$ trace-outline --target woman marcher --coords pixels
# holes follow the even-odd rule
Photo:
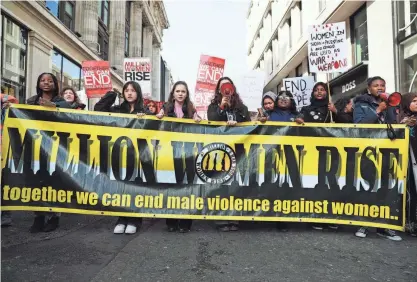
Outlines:
[[[183,81],[177,81],[174,85],[170,93],[168,100],[160,111],[156,116],[157,118],[161,119],[165,116],[179,118],[185,118],[192,119],[197,123],[201,121],[201,119],[198,115],[193,104],[190,99],[190,94],[188,89],[188,85]],[[178,230],[181,233],[185,233],[191,230],[192,223],[192,219],[166,219],[166,223],[169,232],[173,232]]]
[[[69,105],[70,103],[71,108],[74,109],[84,110],[86,106],[85,104],[81,103],[81,102],[75,90],[71,87],[66,87],[61,91],[61,95],[65,100]]]
[[[312,92],[310,100],[310,105],[305,106],[301,109],[300,114],[296,117],[295,121],[299,124],[303,124],[304,122],[331,123],[331,118],[332,112],[329,110],[332,105],[329,101],[330,100],[329,93],[328,85],[323,82],[317,82],[314,86]],[[334,229],[338,229],[338,226],[331,224],[331,225],[315,223],[311,225],[313,229],[318,230],[322,230],[327,227]]]
[[[57,79],[52,73],[42,73],[38,78],[37,82],[36,91],[37,95],[30,98],[26,101],[26,104],[31,105],[37,105],[51,107],[70,108],[70,106],[59,94],[59,87]],[[45,232],[49,232],[53,231],[59,227],[60,213],[50,212],[35,212],[35,216],[33,224],[30,229],[31,233]]]
[[[155,102],[151,100],[151,102],[150,100],[146,106],[146,109],[145,110],[146,114],[151,115],[157,115],[157,106]]]
[[[1,143],[2,139],[3,127],[5,116],[5,112],[11,103],[18,103],[18,101],[14,96],[8,95],[1,93],[1,107],[2,105],[1,114],[1,128],[0,149],[0,153],[1,151]],[[12,225],[11,211],[2,211],[1,214],[1,226],[3,227],[7,227]]]
[[[274,110],[276,105],[277,95],[271,91],[270,91],[262,95],[261,109],[260,107],[258,110],[258,114],[257,119],[262,122],[268,121],[271,114]]]
[[[215,94],[214,98],[208,108],[207,115],[209,121],[226,121],[228,126],[235,126],[237,123],[250,121],[250,115],[247,106],[244,105],[235,87],[233,82],[230,78],[226,77],[219,78],[219,80],[215,89]],[[216,221],[217,228],[221,231],[225,232],[232,231],[237,231],[239,228],[239,222],[235,221]],[[227,95],[227,93],[221,93],[221,88],[225,83],[229,83],[233,85],[234,90],[232,94]]]
[[[94,108],[95,111],[121,113],[134,114],[140,117],[145,115],[143,104],[143,98],[141,88],[137,82],[131,81],[124,84],[122,91],[123,96],[125,100],[119,105],[113,105],[116,99],[118,94],[114,91],[110,91],[105,94],[96,104]],[[114,230],[114,234],[135,234],[141,226],[142,222],[142,218],[132,217],[119,217]]]
[[[267,120],[270,121],[274,121],[289,122],[294,121],[298,114],[299,114],[296,109],[296,105],[292,93],[288,91],[280,91],[277,95],[272,92],[268,92],[263,95],[263,103],[265,108],[265,103],[269,102],[270,98],[267,97],[275,97],[273,108],[267,111],[267,118],[265,119],[261,117],[257,118],[262,122]]]
[[[416,164],[417,156],[417,93],[408,93],[402,96],[400,112],[400,123],[404,123],[409,127],[410,133],[410,148],[409,167],[407,185],[407,192],[408,190],[407,199],[407,215],[409,224],[408,225],[408,230],[412,236],[417,237],[417,168]]]
[[[386,89],[386,84],[384,79],[378,76],[368,79],[368,93],[363,94],[355,98],[355,102],[353,116],[354,123],[369,124],[390,123],[396,123],[396,113],[395,108],[387,106],[386,102],[379,96],[385,93]],[[396,235],[395,231],[388,229],[377,228],[377,233],[378,235],[394,241],[401,241],[402,239],[400,236]],[[366,227],[361,227],[354,235],[360,238],[366,238],[368,231]]]
[[[329,108],[329,109],[334,115],[334,121],[337,123],[353,123],[353,100],[348,97],[344,97],[340,99],[334,104],[330,103]]]

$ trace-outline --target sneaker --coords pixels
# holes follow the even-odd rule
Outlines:
[[[59,219],[61,219],[57,216],[52,216],[47,222],[44,228],[43,229],[44,232],[50,232],[56,230],[59,226]]]
[[[44,227],[45,223],[45,216],[35,216],[34,221],[31,227],[30,228],[30,233],[38,233],[42,231]]]
[[[355,236],[361,238],[366,238],[367,236],[367,232],[368,234],[367,228],[363,227],[361,227],[355,234]]]
[[[186,228],[180,228],[179,231],[181,233],[186,233],[190,232],[190,229]]]
[[[388,229],[379,229],[378,227],[377,231],[377,235],[378,235],[385,238],[395,241],[400,241],[403,239],[400,236],[396,235],[395,231]]]
[[[126,226],[125,224],[120,223],[116,225],[114,229],[114,234],[123,234],[125,232]]]
[[[135,234],[137,230],[137,227],[136,226],[132,224],[128,224],[125,230],[124,231],[125,234]]]
[[[338,230],[339,226],[337,225],[331,224],[327,226],[329,227],[329,228],[333,230]]]
[[[239,230],[239,226],[235,224],[230,224],[229,226],[229,230],[232,231],[238,231]]]
[[[218,230],[222,232],[228,232],[230,231],[230,227],[227,225],[221,225],[217,227]]]
[[[315,230],[323,230],[323,226],[321,225],[312,225],[312,228]]]

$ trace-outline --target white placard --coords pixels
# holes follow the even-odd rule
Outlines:
[[[242,100],[247,107],[249,111],[256,111],[260,107],[263,93],[263,89],[265,84],[265,73],[261,71],[250,71],[243,75],[240,79],[237,86],[237,90]]]
[[[347,51],[348,45],[346,37],[346,26],[345,22],[341,22],[337,23],[332,23],[320,25],[315,25],[309,26],[308,56],[310,72],[317,73],[330,73],[347,71],[350,67],[348,64],[348,53]]]
[[[310,105],[310,99],[313,88],[315,84],[315,79],[311,76],[304,77],[299,77],[287,78],[283,79],[283,89],[292,93],[297,107],[298,112],[302,107]]]
[[[123,77],[125,82],[134,81],[138,82],[141,87],[143,97],[148,99],[152,98],[152,88],[151,81],[152,73],[151,58],[125,58],[124,61],[123,73]]]

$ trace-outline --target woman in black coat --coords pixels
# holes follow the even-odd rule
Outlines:
[[[218,82],[215,91],[215,96],[208,108],[207,116],[209,121],[226,121],[228,126],[235,126],[237,123],[250,121],[250,115],[247,106],[244,105],[231,79],[227,77],[222,77]],[[216,221],[217,228],[221,231],[225,232],[232,231],[237,231],[239,226],[239,221]]]
[[[143,105],[143,100],[142,93],[140,85],[137,82],[131,81],[125,84],[122,91],[124,99],[123,103],[119,105],[113,105],[116,99],[118,94],[116,92],[112,91],[107,92],[94,107],[95,111],[120,113],[133,114],[144,117],[145,113]],[[142,223],[142,218],[132,217],[119,217],[114,230],[114,234],[134,234],[140,227]]]

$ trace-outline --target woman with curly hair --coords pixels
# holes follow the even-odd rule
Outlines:
[[[72,109],[77,109],[81,110],[85,109],[86,105],[82,103],[81,102],[75,90],[71,87],[65,87],[61,92],[61,97],[63,97],[66,102],[70,105]]]

